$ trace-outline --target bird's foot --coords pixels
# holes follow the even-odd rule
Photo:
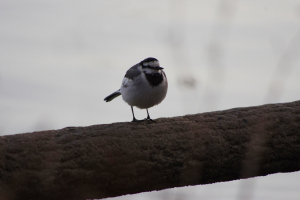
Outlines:
[[[141,122],[145,120],[138,120],[135,118],[133,118],[132,122]]]
[[[157,122],[149,117],[148,117],[143,120],[147,120],[149,124],[151,122],[152,122],[156,123]]]
[[[140,122],[147,121],[148,123],[152,122],[156,123],[156,121],[150,118],[146,118],[141,120],[137,120],[136,118],[133,118],[132,122]]]

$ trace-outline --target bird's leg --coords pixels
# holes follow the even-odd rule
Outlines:
[[[132,115],[133,113],[133,118],[132,122],[138,122],[142,120],[137,120],[134,115],[133,107],[131,105]]]
[[[149,121],[155,122],[157,122],[151,119],[149,114],[148,109],[146,109],[147,111],[147,116],[146,121],[147,119],[149,123]]]

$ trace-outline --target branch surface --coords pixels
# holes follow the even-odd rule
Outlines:
[[[29,199],[52,199],[77,200],[103,198],[183,186],[214,183],[264,175],[281,172],[291,172],[300,170],[300,101],[281,104],[272,104],[254,107],[238,108],[228,110],[177,117],[156,119],[157,123],[134,123],[128,122],[80,127],[68,127],[63,129],[4,136],[0,137],[0,196],[2,200]]]

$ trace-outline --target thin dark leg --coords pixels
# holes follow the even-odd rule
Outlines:
[[[131,105],[132,115],[133,113],[133,118],[132,122],[137,122],[140,121],[136,119],[134,115],[133,107]]]
[[[146,109],[147,111],[147,116],[146,120],[155,122],[155,121],[151,119],[149,114],[148,109]]]

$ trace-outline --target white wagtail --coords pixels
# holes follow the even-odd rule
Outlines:
[[[141,109],[147,109],[147,118],[144,120],[149,120],[153,121],[149,115],[148,108],[155,106],[162,102],[166,95],[168,87],[167,79],[162,67],[161,68],[157,59],[150,57],[145,59],[139,63],[131,67],[126,73],[123,79],[122,84],[120,89],[105,98],[104,101],[108,102],[121,95],[124,101],[128,103],[131,107],[133,118],[132,122],[142,121],[135,118],[133,110],[133,105]]]

